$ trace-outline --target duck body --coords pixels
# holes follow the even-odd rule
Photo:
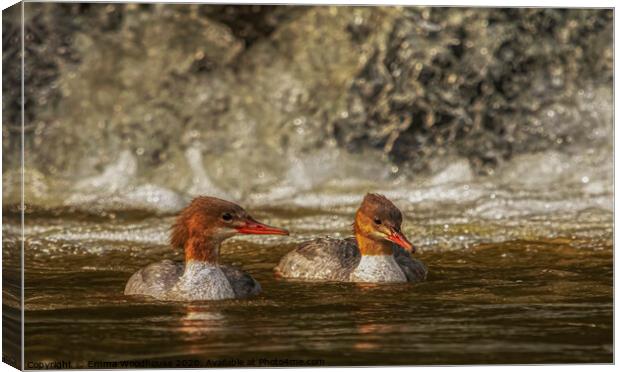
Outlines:
[[[422,262],[414,258],[404,249],[392,243],[393,254],[369,255],[363,255],[358,246],[356,239],[352,237],[345,239],[321,238],[305,242],[283,257],[274,270],[277,276],[282,278],[315,281],[361,282],[374,283],[393,283],[416,282],[425,280],[427,273],[427,268]]]
[[[236,204],[212,197],[197,197],[182,211],[172,229],[170,241],[172,246],[184,250],[185,256],[184,262],[176,262],[168,260],[150,264],[133,274],[126,284],[124,292],[127,295],[149,296],[159,300],[170,301],[197,301],[247,298],[259,294],[261,290],[261,285],[248,274],[234,267],[219,264],[220,245],[225,240],[237,234],[261,234],[288,235],[286,230],[266,225],[255,220]]]
[[[159,300],[182,301],[191,301],[237,299],[253,297],[261,292],[261,286],[252,276],[235,267],[223,265],[216,265],[200,262],[175,262],[168,259],[160,262],[151,264],[133,274],[126,284],[124,294],[129,295],[147,295]]]

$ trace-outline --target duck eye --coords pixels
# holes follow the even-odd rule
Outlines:
[[[232,221],[233,217],[232,214],[228,213],[225,213],[221,216],[222,220],[229,222]]]
[[[375,218],[374,221],[375,224],[380,225],[381,225],[381,220],[377,218]]]

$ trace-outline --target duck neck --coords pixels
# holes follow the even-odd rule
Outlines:
[[[205,235],[206,236],[194,236],[189,238],[185,244],[185,259],[186,263],[191,262],[197,262],[214,265],[218,265],[221,240]]]
[[[390,242],[383,240],[378,240],[374,239],[356,231],[355,234],[356,240],[361,253],[364,257],[365,256],[393,255],[392,245]]]

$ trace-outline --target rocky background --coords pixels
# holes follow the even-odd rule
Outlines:
[[[207,190],[242,190],[232,196],[239,197],[286,179],[295,183],[295,159],[305,159],[319,167],[327,158],[372,157],[389,169],[387,177],[413,177],[431,171],[437,159],[466,158],[477,175],[492,175],[501,164],[518,154],[554,149],[561,152],[596,151],[601,145],[610,146],[611,119],[599,111],[600,104],[611,105],[613,69],[613,12],[609,10],[361,7],[103,4],[25,4],[26,154],[28,192],[43,205],[61,193],[77,189],[116,192],[140,184],[156,185],[184,194],[203,193]],[[19,7],[3,13],[3,161],[5,185],[15,183],[20,141],[20,28]]]

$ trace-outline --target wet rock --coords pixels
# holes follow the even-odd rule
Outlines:
[[[537,150],[562,143],[590,130],[580,130],[575,123],[590,110],[582,110],[563,117],[562,123],[542,124],[556,105],[572,106],[584,80],[607,84],[611,81],[611,51],[610,12],[551,9],[506,9],[408,8],[395,16],[384,49],[373,56],[351,86],[348,99],[348,115],[335,122],[339,142],[350,149],[368,145],[380,148],[394,159],[416,170],[426,168],[429,159],[450,151],[468,157],[478,172],[490,172],[497,165],[517,153]],[[601,57],[596,63],[593,56]]]
[[[325,158],[316,154],[361,153],[369,151],[388,168],[409,176],[432,168],[439,158],[466,158],[474,173],[490,173],[512,156],[552,148],[566,152],[577,142],[587,140],[590,148],[608,139],[609,116],[600,115],[599,101],[611,100],[612,54],[611,44],[612,12],[607,10],[357,7],[53,4],[28,3],[27,8],[26,118],[28,165],[51,180],[62,180],[77,188],[81,180],[99,176],[128,153],[137,160],[126,187],[152,183],[183,193],[197,193],[207,185],[210,190],[234,190],[230,197],[241,198],[276,187],[291,188],[285,179],[299,159]],[[19,154],[19,91],[10,91],[5,100],[4,152]],[[6,71],[18,72],[19,19],[8,17],[3,18]],[[4,156],[4,169],[15,168],[20,157]],[[5,78],[5,87],[18,83],[13,72]]]
[[[107,164],[115,161],[118,153],[128,150],[138,155],[142,169],[160,166],[179,145],[173,140],[189,117],[183,114],[183,102],[178,100],[188,84],[188,76],[200,74],[198,65],[207,64],[213,68],[231,63],[243,49],[243,45],[225,26],[209,20],[185,7],[152,6],[147,10],[135,5],[123,8],[123,21],[115,30],[108,30],[79,28],[73,35],[75,52],[81,57],[79,63],[59,62],[57,66],[59,76],[57,93],[62,97],[56,105],[42,109],[37,116],[31,162],[51,173],[61,173],[69,168],[74,176],[81,176],[102,170]],[[212,106],[219,105],[217,97],[207,97],[213,100]],[[193,101],[206,99],[197,93]]]

